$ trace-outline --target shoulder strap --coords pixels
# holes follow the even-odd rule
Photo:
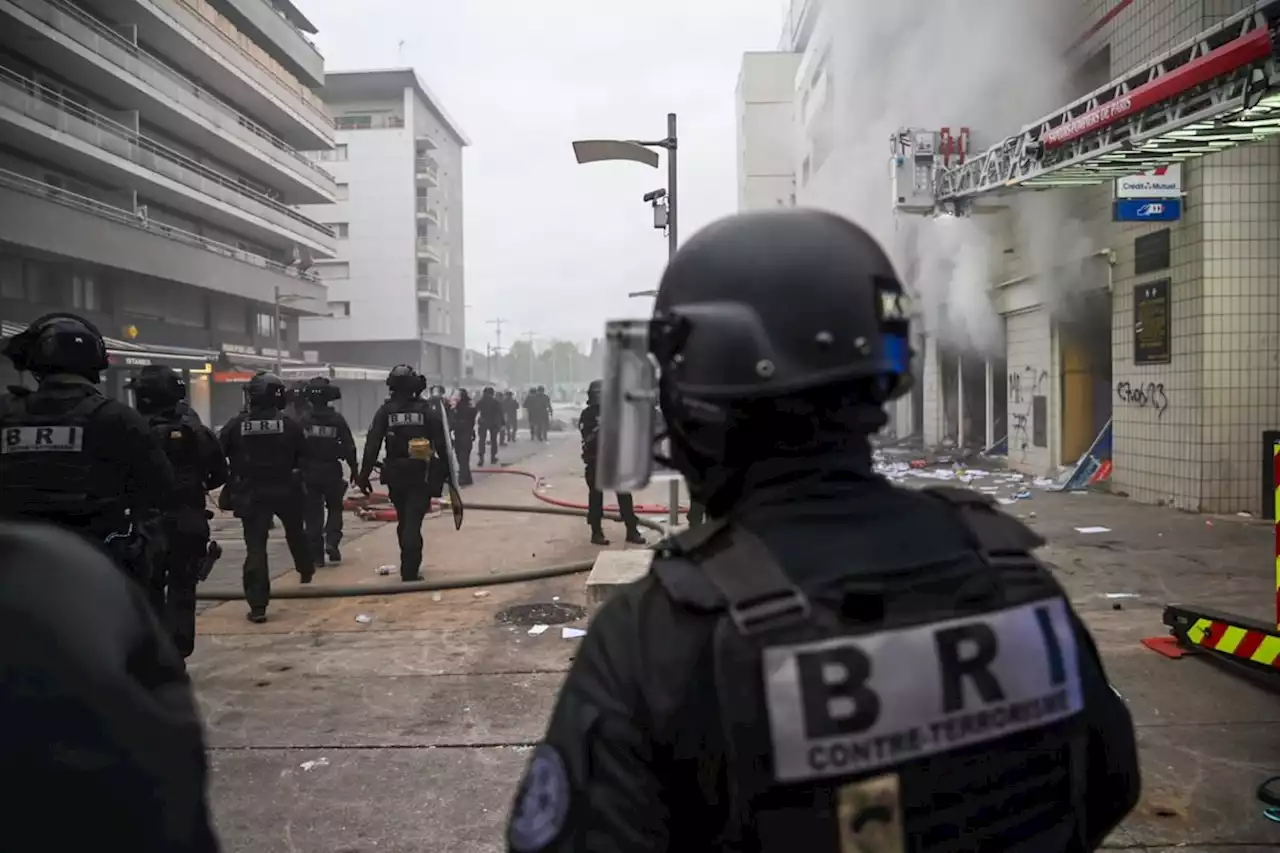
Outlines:
[[[67,414],[83,417],[86,419],[92,418],[98,410],[107,404],[110,400],[104,395],[97,393],[88,395],[75,405]]]
[[[790,579],[764,543],[758,537],[741,527],[717,524],[710,535],[716,538],[706,546],[707,553],[697,560],[707,577],[726,598],[728,615],[742,635],[749,636],[808,621],[811,613],[810,601],[805,593]]]
[[[997,509],[994,499],[987,495],[962,488],[943,486],[923,489],[922,494],[947,506],[954,511],[966,529],[975,548],[987,564],[993,567],[1016,564],[1023,565],[1034,561],[1031,552],[1047,543],[1045,539],[1015,519]]]

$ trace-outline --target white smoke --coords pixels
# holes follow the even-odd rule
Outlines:
[[[834,44],[831,55],[834,142],[831,156],[809,192],[802,190],[801,202],[835,210],[869,229],[892,251],[923,311],[925,331],[953,343],[981,350],[1002,350],[1000,328],[988,295],[990,284],[1001,276],[1005,250],[1017,245],[1024,273],[1045,273],[1081,256],[1082,229],[1070,225],[1060,194],[1051,192],[1009,202],[1012,214],[932,219],[893,213],[891,198],[889,136],[903,126],[970,128],[975,154],[1067,101],[1069,71],[1064,58],[1070,34],[1080,29],[1069,2],[1051,0],[825,0]]]

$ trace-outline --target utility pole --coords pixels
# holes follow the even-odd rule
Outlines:
[[[505,318],[496,318],[486,321],[487,324],[495,326],[495,338],[494,351],[502,350],[502,326],[508,322]]]
[[[535,332],[531,331],[527,331],[524,336],[528,342],[529,356],[529,360],[528,381],[531,387],[534,383],[535,377],[535,359],[534,346]]]

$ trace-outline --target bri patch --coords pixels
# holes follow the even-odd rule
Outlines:
[[[547,848],[560,836],[567,823],[572,795],[566,765],[560,753],[551,745],[543,743],[535,748],[520,787],[508,827],[508,842],[514,853],[536,853]]]
[[[284,433],[284,421],[280,419],[271,419],[267,420],[245,420],[241,422],[241,436],[272,435],[279,435]]]
[[[313,438],[317,438],[332,439],[337,437],[338,432],[336,427],[325,425],[313,425],[306,426],[306,436]]]
[[[424,414],[420,412],[401,412],[388,415],[388,426],[392,428],[406,426],[420,426],[424,424]]]
[[[763,665],[775,774],[779,781],[790,782],[863,773],[1048,725],[1081,712],[1084,704],[1077,649],[1066,600],[1055,598],[994,612],[899,630],[765,649]]]
[[[77,426],[18,426],[3,428],[0,432],[0,454],[10,454],[40,452],[80,452],[83,448],[84,428]]]

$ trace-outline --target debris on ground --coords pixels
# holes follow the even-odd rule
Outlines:
[[[536,624],[528,629],[528,634],[532,636],[536,636],[540,635],[549,629],[550,626],[546,624]]]
[[[377,573],[382,576],[386,576],[390,575],[396,571],[396,566],[392,565],[383,565],[378,567]]]
[[[564,627],[562,630],[562,639],[576,639],[584,637],[587,632],[583,629]]]
[[[298,766],[304,771],[309,771],[315,769],[329,766],[329,760],[324,757],[317,759],[303,762]]]
[[[365,625],[371,624],[373,621],[373,617],[369,615],[365,614],[360,614],[355,617],[355,621],[360,624]]]
[[[1083,534],[1094,534],[1111,532],[1110,528],[1099,526],[1089,526],[1087,527],[1078,527],[1074,528],[1076,532]]]

